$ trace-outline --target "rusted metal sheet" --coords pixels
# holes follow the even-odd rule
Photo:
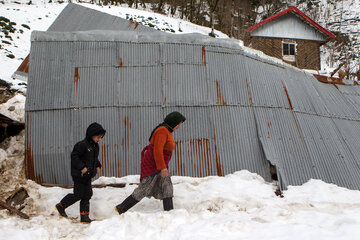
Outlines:
[[[347,186],[348,188],[355,189],[359,186],[360,182],[359,178],[349,177],[350,176],[355,176],[360,174],[357,156],[358,151],[349,140],[355,140],[353,135],[359,132],[359,123],[355,121],[350,121],[339,119],[335,119],[319,116],[311,116],[301,113],[296,113],[303,135],[306,140],[305,143],[312,162],[314,172],[316,177],[330,183],[335,183],[341,186]]]
[[[298,126],[297,119],[294,119],[291,110],[287,109],[267,108],[255,108],[255,116],[257,120],[257,125],[259,133],[259,137],[263,147],[266,156],[273,166],[275,165],[282,180],[281,182],[282,188],[286,188],[287,185],[295,185],[302,184],[311,178],[316,178],[316,175],[313,170],[313,166],[303,139],[302,132],[298,132]]]
[[[206,80],[207,82],[207,100],[209,105],[214,105],[233,106],[231,105],[249,106],[247,83],[246,80],[249,76],[247,72],[246,63],[246,58],[242,55],[234,54],[230,54],[213,47],[209,47],[207,54]],[[236,63],[236,68],[233,64]]]
[[[319,81],[323,83],[338,84],[345,85],[345,83],[344,83],[342,78],[339,78],[326,76],[315,74],[314,73],[314,77]]]
[[[33,157],[31,146],[31,130],[29,126],[30,119],[29,117],[29,113],[27,113],[26,116],[26,136],[25,155],[25,175],[28,179],[35,180],[34,166]]]
[[[287,68],[284,79],[283,77],[283,82],[288,92],[288,94],[292,102],[292,106],[294,111],[299,112],[305,112],[311,114],[326,116],[330,116],[328,110],[325,105],[323,99],[319,95],[318,91],[316,90],[314,78],[307,77],[305,72],[295,69]]]
[[[136,22],[131,21],[102,12],[92,9],[87,8],[80,5],[76,4],[69,3],[63,10],[48,29],[47,31],[58,32],[63,32],[82,31],[98,29],[109,30],[127,30],[149,32],[157,32],[154,28],[147,27],[140,24]],[[26,80],[28,76],[30,55],[28,55],[24,60],[16,71],[13,77]],[[102,60],[107,59],[91,58],[86,59],[98,60]],[[121,60],[120,63],[121,66]]]
[[[286,73],[284,68],[280,66],[265,64],[263,62],[253,59],[249,59],[245,62],[248,68],[249,74],[248,80],[250,84],[251,93],[253,106],[259,107],[261,106],[265,107],[290,108],[288,99],[283,89],[282,80],[286,77]]]
[[[32,92],[32,97],[26,99],[26,110],[64,109],[71,107],[71,95],[69,90],[74,89],[75,67],[67,56],[73,56],[72,47],[64,43],[46,45],[33,44],[31,47],[30,61],[40,61],[35,64],[34,68],[37,71],[31,71],[32,67],[30,64],[29,75],[33,81],[28,82],[28,87]],[[81,81],[78,82],[80,85]]]
[[[194,35],[131,34],[108,32],[62,34],[59,42],[50,32],[38,35],[35,31],[31,51],[31,60],[26,107],[27,120],[26,129],[27,175],[38,182],[71,184],[69,155],[75,143],[85,137],[86,126],[95,121],[101,123],[107,131],[105,138],[100,143],[100,160],[103,166],[100,175],[117,177],[140,173],[140,152],[147,143],[151,131],[170,111],[178,111],[184,114],[188,120],[173,135],[177,143],[170,166],[170,174],[201,177],[211,175],[221,176],[243,169],[258,173],[266,180],[271,181],[270,164],[275,166],[281,188],[304,183],[311,178],[317,178],[353,189],[360,189],[358,180],[359,166],[356,159],[359,150],[351,143],[358,142],[359,108],[355,105],[360,102],[360,91],[358,86],[338,85],[338,89],[332,85],[319,82],[311,75],[291,67],[274,62],[244,51],[232,43],[211,39],[202,39]]]
[[[345,95],[340,93],[339,89],[330,84],[324,84],[317,81],[313,81],[314,78],[310,75],[306,75],[307,81],[311,83],[316,90],[317,94],[322,101],[330,117],[335,118],[341,118],[351,120],[360,120],[360,112],[357,111],[347,99]],[[358,86],[353,86],[354,88],[358,88]],[[340,86],[342,85],[337,85]]]
[[[28,73],[29,65],[29,60],[30,56],[28,55],[24,60],[17,70],[17,71],[22,72]]]
[[[71,114],[69,110],[63,110],[61,111],[47,111],[27,112],[26,125],[26,154],[25,158],[26,172],[27,177],[34,180],[34,181],[48,183],[58,183],[71,182],[71,178],[68,171],[70,168],[70,154],[72,147],[70,116]]]
[[[163,72],[162,77],[164,80],[162,86],[164,94],[166,97],[166,102],[165,106],[172,106],[176,105],[181,106],[186,106],[193,105],[202,106],[207,105],[208,93],[208,86],[206,80],[206,68],[202,65],[198,65],[173,64],[169,65],[166,65],[162,68]]]

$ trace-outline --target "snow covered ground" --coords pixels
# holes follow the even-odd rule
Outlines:
[[[110,188],[94,189],[94,194],[91,200],[91,217],[98,220],[89,225],[78,223],[79,213],[79,204],[77,203],[67,209],[68,215],[74,219],[67,219],[59,217],[53,206],[71,190],[56,187],[46,188],[38,185],[31,181],[27,182],[27,188],[33,201],[32,209],[26,209],[34,214],[30,220],[23,220],[17,217],[8,217],[5,210],[0,211],[0,239],[41,239],[195,239],[280,239],[302,240],[307,239],[342,240],[358,239],[360,232],[360,192],[348,190],[331,184],[327,184],[319,180],[312,180],[302,186],[291,187],[285,192],[283,198],[278,197],[274,194],[275,186],[266,182],[256,174],[243,170],[224,177],[191,178],[187,177],[172,177],[174,185],[174,210],[167,212],[162,211],[162,204],[159,200],[151,199],[144,199],[134,207],[120,217],[114,210],[114,206],[127,197],[134,189],[136,185],[127,184],[125,188]],[[101,177],[95,183],[134,183],[139,181],[139,176],[128,176],[123,178],[107,178]]]
[[[73,190],[56,187],[46,188],[23,178],[24,140],[24,131],[18,136],[10,138],[0,149],[0,196],[2,201],[13,190],[21,186],[25,187],[30,196],[23,211],[31,216],[30,220],[24,220],[15,216],[10,216],[7,210],[0,210],[0,239],[107,239],[251,239],[332,240],[344,240],[359,239],[360,231],[360,191],[350,190],[316,180],[311,180],[301,186],[289,186],[281,198],[275,195],[275,184],[266,182],[258,175],[244,170],[222,177],[193,178],[173,176],[174,190],[174,210],[167,212],[162,211],[162,203],[154,199],[145,199],[129,211],[119,217],[113,208],[128,196],[137,186],[131,183],[139,183],[139,176],[129,176],[121,178],[109,178],[101,177],[93,183],[127,183],[125,188],[96,188],[91,202],[91,217],[98,220],[89,225],[79,224],[79,202],[66,210],[71,219],[60,218],[55,210],[54,205],[64,196]],[[46,30],[66,4],[48,4],[47,1],[35,0],[33,5],[18,4],[5,0],[5,4],[0,4],[0,15],[5,17],[16,23],[16,31],[11,34],[13,41],[9,44],[2,44],[0,51],[0,79],[12,82],[11,75],[30,51],[30,35],[32,30]],[[86,4],[86,6],[96,8],[126,18],[126,14],[146,19],[150,16],[158,18],[159,26],[170,26],[179,34],[179,24],[183,33],[196,32],[208,34],[209,30],[189,23],[171,19],[167,19],[163,16],[120,7],[102,7]],[[23,121],[25,96],[18,94],[0,106],[0,112],[16,120]],[[25,91],[24,84],[16,87]],[[14,111],[9,110],[11,106],[15,107]],[[11,53],[15,58],[7,57]],[[219,33],[219,37],[225,37]],[[30,30],[23,25],[29,26]]]

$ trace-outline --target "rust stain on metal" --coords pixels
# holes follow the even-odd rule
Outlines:
[[[210,143],[209,139],[203,138],[199,138],[201,139],[194,139],[189,142],[193,145],[192,148],[194,149],[194,153],[198,160],[197,165],[197,173],[199,177],[203,177],[211,175],[212,172],[211,159],[209,158],[211,154],[209,154],[210,148]]]
[[[173,174],[176,175],[184,176],[184,171],[181,154],[182,152],[182,141],[176,141],[176,143],[174,151],[175,169],[173,170]]]
[[[202,167],[200,167],[198,162],[195,162],[197,155],[197,150],[195,142],[194,144],[194,139],[190,140],[191,159],[193,163],[193,168],[195,171],[196,175],[194,176],[198,177],[202,176],[200,174],[200,168]]]
[[[188,158],[191,164],[190,163],[191,169],[191,173],[192,171],[193,176],[197,177],[196,172],[196,167],[195,167],[193,159],[194,159],[193,156],[193,148],[192,150],[191,146],[190,144],[188,154]]]
[[[217,175],[220,176],[224,176],[223,173],[222,167],[218,153],[217,148],[216,139],[215,128],[215,126],[213,130],[214,132],[214,145],[215,155],[216,161]]]
[[[30,120],[29,115],[29,113],[27,113],[26,116],[26,137],[25,156],[25,174],[26,178],[30,179],[35,181],[34,166],[33,156],[31,146],[30,135],[31,131],[29,127]]]
[[[104,145],[105,155],[106,167],[105,172],[106,172],[110,173],[111,171],[111,167],[112,167],[109,160],[108,144],[106,144]]]
[[[202,140],[200,139],[195,139],[195,144],[197,144],[197,155],[199,162],[200,168],[199,166],[200,176],[204,176],[205,167],[203,155]]]
[[[79,75],[79,71],[78,67],[75,68],[74,79],[74,83],[76,90],[76,95],[77,93],[78,87],[78,83],[80,79]]]
[[[218,83],[218,79],[215,80],[216,84],[217,100],[217,104],[224,106],[227,105],[227,104],[223,97],[221,93],[219,81]]]
[[[252,107],[252,99],[250,91],[250,88],[248,83],[248,79],[246,77],[245,79],[247,88],[247,92],[249,101],[250,107]]]
[[[205,153],[206,163],[208,167],[207,170],[208,170],[207,174],[208,176],[212,175],[213,170],[212,169],[211,152],[210,147],[210,143],[209,139],[206,139],[205,146],[205,151],[206,151]]]
[[[124,152],[125,174],[126,175],[127,175],[128,167],[128,161],[127,157],[129,148],[129,137],[131,126],[131,124],[128,117],[124,117],[123,119],[124,129],[124,136],[122,140],[122,144]]]
[[[344,83],[342,78],[339,78],[326,76],[314,74],[312,75],[319,81],[325,83],[334,84],[338,84],[345,85],[345,83]]]
[[[43,178],[41,174],[36,174],[35,177],[35,182],[40,183],[44,182],[43,181]]]
[[[173,172],[172,175],[177,175],[182,176],[184,175],[182,157],[182,146],[183,142],[181,141],[175,141],[176,145],[175,144],[174,155],[174,166],[175,166],[172,172]]]
[[[303,139],[302,136],[300,128],[294,113],[293,109],[288,93],[285,85],[283,81],[281,80],[284,90],[289,102],[291,112],[295,126],[297,130],[300,141],[303,147],[304,151],[308,158],[309,161],[310,157]]]
[[[284,90],[287,98],[288,100],[289,105],[291,110],[293,110],[293,108],[289,95],[286,87],[283,81],[281,80],[283,87]]]
[[[124,66],[123,60],[121,56],[119,59],[119,66],[122,67]]]
[[[138,26],[140,24],[131,20],[129,22],[129,28],[132,28],[134,25],[134,31]]]
[[[187,141],[176,141],[176,145],[174,151],[174,161],[173,166],[175,167],[171,170],[171,174],[174,175],[184,176],[186,175],[185,171],[185,167],[182,160],[183,155],[186,154],[189,164],[190,168],[190,172],[192,172],[195,177],[203,177],[212,175],[213,170],[212,167],[211,155],[210,144],[210,140],[206,138],[200,138],[196,139],[192,139]],[[183,148],[184,144],[189,147],[184,149],[188,149],[187,153],[183,152]],[[218,172],[222,174],[221,165]]]
[[[272,126],[271,122],[268,122],[267,126],[268,128],[268,132],[267,133],[268,137],[270,137],[270,133],[271,127]]]
[[[166,96],[164,96],[163,106],[164,105],[165,105],[167,100]]]
[[[29,67],[29,61],[30,53],[23,61],[19,67],[18,67],[17,71],[20,72],[28,73]]]
[[[115,144],[114,147],[114,163],[115,163],[114,165],[116,177],[120,177],[120,168],[118,156],[118,144]]]
[[[101,173],[104,177],[105,176],[106,168],[106,156],[105,149],[105,145],[101,145],[101,165],[102,163]]]
[[[202,64],[205,65],[206,65],[206,51],[205,46],[202,46]]]

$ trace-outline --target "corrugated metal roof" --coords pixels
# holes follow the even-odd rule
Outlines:
[[[97,30],[115,30],[119,31],[122,30],[138,32],[138,31],[149,32],[158,32],[153,28],[147,27],[143,25],[115,16],[102,12],[82,6],[77,4],[69,3],[58,16],[52,24],[47,31],[58,32],[71,32],[76,31]],[[13,77],[23,80],[27,80],[28,75],[29,61],[29,55],[28,55],[13,75]],[[97,58],[99,59],[88,59],[91,61],[97,61],[97,63],[104,64],[108,61],[114,60],[118,63],[119,59]],[[80,47],[79,52],[79,57],[81,57],[81,54],[90,54],[89,52],[83,53]],[[85,47],[85,48],[82,49],[87,49],[88,52],[92,50]],[[79,43],[82,44],[90,44],[88,43]]]
[[[119,17],[114,16],[109,14],[85,7],[77,4],[69,3],[63,10],[48,29],[47,31],[60,32],[67,32],[80,31],[100,29],[103,30],[122,30],[143,31],[148,32],[157,31],[155,29],[138,24]]]
[[[140,152],[147,143],[150,132],[168,113],[175,110],[183,113],[188,119],[174,135],[177,144],[170,167],[171,174],[201,177],[211,175],[224,175],[244,168],[257,173],[270,181],[269,162],[276,166],[281,188],[304,183],[312,177],[353,189],[360,189],[358,156],[360,151],[357,146],[360,128],[359,113],[356,106],[360,95],[359,86],[334,86],[318,82],[313,76],[287,65],[280,64],[257,56],[237,45],[235,41],[213,39],[196,35],[173,35],[160,33],[106,32],[56,33],[34,32],[31,51],[32,63],[30,67],[26,107],[27,121],[27,175],[40,182],[70,184],[69,157],[73,144],[83,138],[87,126],[94,121],[101,123],[107,130],[107,134],[100,144],[101,148],[100,158],[103,165],[101,174],[105,176],[122,176],[130,174],[139,174]]]

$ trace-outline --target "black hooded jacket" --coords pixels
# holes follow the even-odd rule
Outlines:
[[[96,168],[102,166],[98,159],[99,151],[99,145],[93,141],[92,137],[100,134],[104,135],[106,131],[100,124],[95,122],[90,124],[86,131],[86,135],[85,139],[76,143],[71,154],[71,174],[74,180],[90,181],[89,180],[96,175]],[[86,167],[89,171],[83,175],[81,174],[81,170]]]

